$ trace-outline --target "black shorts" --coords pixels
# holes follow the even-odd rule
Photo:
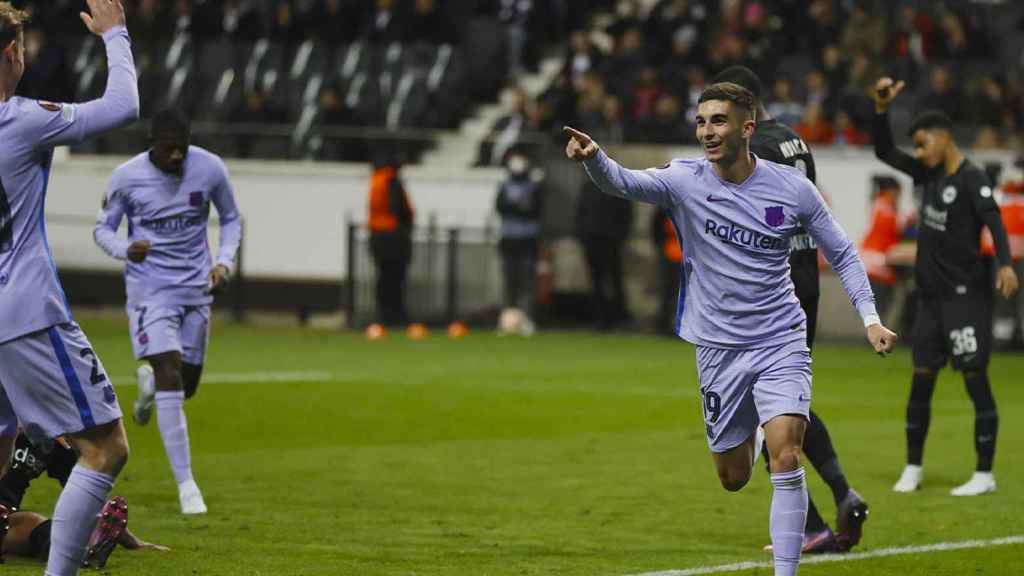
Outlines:
[[[936,370],[943,368],[951,357],[954,369],[961,371],[983,370],[987,367],[991,351],[992,317],[992,301],[984,298],[967,296],[947,300],[919,298],[917,310],[912,351],[914,366]]]
[[[798,299],[807,319],[807,344],[809,348],[813,348],[816,332],[820,286],[817,249],[793,251],[790,256],[791,276]]]

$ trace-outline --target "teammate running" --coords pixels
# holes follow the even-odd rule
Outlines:
[[[182,514],[204,514],[208,510],[193,476],[184,401],[195,394],[200,381],[207,346],[212,295],[228,282],[241,239],[241,222],[227,170],[221,159],[203,148],[190,145],[190,122],[183,112],[169,108],[154,115],[151,128],[151,148],[118,167],[112,175],[94,233],[95,242],[111,257],[127,261],[125,275],[130,333],[134,356],[148,362],[138,370],[139,396],[132,411],[137,424],[146,425],[156,404],[158,426],[177,486]],[[207,231],[211,203],[216,207],[221,227],[219,255],[212,267]],[[128,240],[118,239],[116,232],[123,218],[128,218]]]

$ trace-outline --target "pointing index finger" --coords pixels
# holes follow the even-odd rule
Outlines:
[[[563,131],[569,136],[584,146],[590,143],[591,139],[586,134],[568,126],[564,126]]]

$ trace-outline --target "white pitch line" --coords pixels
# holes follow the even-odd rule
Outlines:
[[[334,380],[334,376],[330,372],[316,371],[303,371],[283,372],[265,372],[211,373],[202,375],[201,383],[218,384],[265,383],[300,381],[311,382],[322,382]],[[118,386],[134,386],[135,376],[125,376],[117,379]]]
[[[848,562],[874,558],[900,555],[923,554],[945,551],[1019,544],[1024,544],[1024,535],[1018,535],[989,540],[972,540],[956,542],[948,542],[926,545],[886,548],[855,553],[841,554],[828,554],[802,557],[801,564],[815,564],[831,562]],[[691,576],[748,570],[760,568],[772,568],[772,562],[743,562],[733,564],[699,567],[677,570],[658,571],[632,575],[633,576]]]

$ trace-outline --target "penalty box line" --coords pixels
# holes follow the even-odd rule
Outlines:
[[[828,554],[809,556],[804,556],[801,561],[802,565],[836,562],[849,562],[874,558],[903,555],[925,554],[945,551],[1011,545],[1024,544],[1024,535],[1012,536],[988,540],[972,540],[956,542],[948,542],[925,545],[886,548],[846,554]],[[691,576],[731,572],[761,568],[772,568],[772,562],[744,562],[714,566],[695,567],[687,569],[647,572],[631,576]]]

